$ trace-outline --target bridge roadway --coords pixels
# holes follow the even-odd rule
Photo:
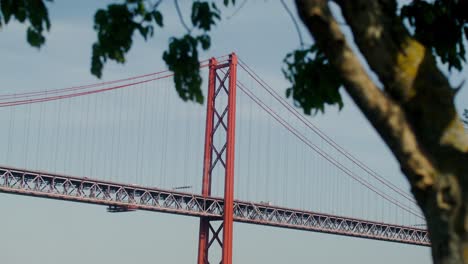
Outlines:
[[[69,201],[109,206],[110,211],[143,210],[199,217],[206,216],[221,220],[223,213],[223,199],[173,191],[85,178],[76,177],[9,167],[0,166],[0,192]],[[236,200],[234,206],[234,221],[253,224],[333,234],[424,246],[431,246],[427,230],[423,229],[377,222],[300,210]]]

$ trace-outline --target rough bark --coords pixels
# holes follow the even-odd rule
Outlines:
[[[412,191],[426,218],[431,238],[433,259],[434,263],[468,263],[468,186],[466,174],[468,170],[467,150],[468,142],[454,105],[455,93],[447,79],[438,69],[431,51],[410,36],[396,12],[396,2],[388,0],[373,1],[367,0],[346,1],[336,0],[353,32],[354,39],[370,67],[377,75],[384,86],[384,91],[380,90],[371,80],[357,56],[350,48],[344,35],[329,9],[327,0],[296,0],[299,15],[319,46],[326,54],[330,62],[339,72],[344,81],[346,90],[389,147],[399,162],[412,187]]]

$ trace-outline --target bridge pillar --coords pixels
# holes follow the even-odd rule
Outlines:
[[[218,244],[222,250],[221,261],[211,262],[212,263],[232,264],[233,224],[234,182],[234,162],[236,102],[236,85],[237,57],[235,53],[231,53],[228,63],[219,64],[215,58],[210,59],[209,66],[209,80],[207,104],[207,111],[205,137],[202,196],[211,196],[211,184],[213,177],[222,176],[213,174],[215,167],[221,167],[224,174],[224,207],[222,219],[212,219],[205,217],[200,218],[198,258],[198,264],[206,264],[210,263],[210,250],[214,244]],[[214,222],[220,222],[217,226]],[[229,82],[226,88],[226,81]]]

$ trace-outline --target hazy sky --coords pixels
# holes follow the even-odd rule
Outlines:
[[[3,229],[0,244],[2,251],[2,263],[14,264],[39,263],[61,264],[65,263],[76,264],[85,262],[122,264],[131,262],[172,263],[194,263],[196,259],[198,228],[198,219],[157,213],[137,212],[122,214],[107,214],[104,207],[0,194],[1,225]],[[98,81],[89,72],[91,44],[95,41],[95,34],[92,28],[92,17],[97,8],[104,7],[108,2],[62,0],[49,4],[52,27],[45,46],[39,50],[29,47],[25,40],[25,26],[12,23],[0,31],[0,59],[1,93],[59,88]],[[383,242],[241,224],[235,224],[234,263],[401,263],[429,263],[430,251],[426,248]],[[234,51],[270,83],[281,90],[288,85],[281,74],[281,62],[286,53],[299,46],[297,34],[290,19],[278,1],[249,1],[239,13],[232,18],[223,20],[220,26],[213,31],[212,48],[201,57],[220,56]],[[326,114],[310,118],[314,123],[344,147],[397,185],[408,188],[395,160],[368,123],[343,91],[345,108],[340,112],[334,107],[328,109]],[[162,7],[166,27],[162,30],[155,30],[155,38],[145,43],[137,36],[125,66],[107,63],[104,72],[104,79],[109,80],[156,71],[165,67],[161,57],[170,36],[180,36],[184,31],[176,16],[172,1],[164,1]],[[458,85],[467,74],[466,69],[463,73],[453,72],[451,78],[452,84]],[[468,96],[463,88],[456,100],[460,110],[464,107],[463,102]],[[234,10],[225,10],[223,18],[229,17]],[[182,4],[182,11],[188,15],[189,6]],[[303,29],[303,37],[310,43],[310,36]]]

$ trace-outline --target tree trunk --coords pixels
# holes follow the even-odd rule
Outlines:
[[[468,263],[468,252],[467,227],[468,221],[466,213],[467,205],[466,198],[462,198],[460,190],[461,186],[457,179],[458,177],[454,175],[439,175],[440,181],[434,188],[427,197],[422,197],[418,198],[418,202],[423,210],[426,218],[431,240],[433,262],[437,264],[455,264]]]
[[[468,154],[468,140],[454,105],[455,90],[451,88],[447,79],[438,69],[430,50],[410,36],[396,12],[396,2],[389,0],[372,1],[368,0],[336,0],[353,33],[355,41],[367,62],[383,84],[384,92],[373,82],[355,53],[351,50],[345,37],[329,9],[327,0],[296,0],[299,15],[318,45],[341,75],[346,90],[394,154],[411,185],[413,193],[426,218],[432,244],[432,254],[434,263],[448,264],[463,263],[468,264]]]

